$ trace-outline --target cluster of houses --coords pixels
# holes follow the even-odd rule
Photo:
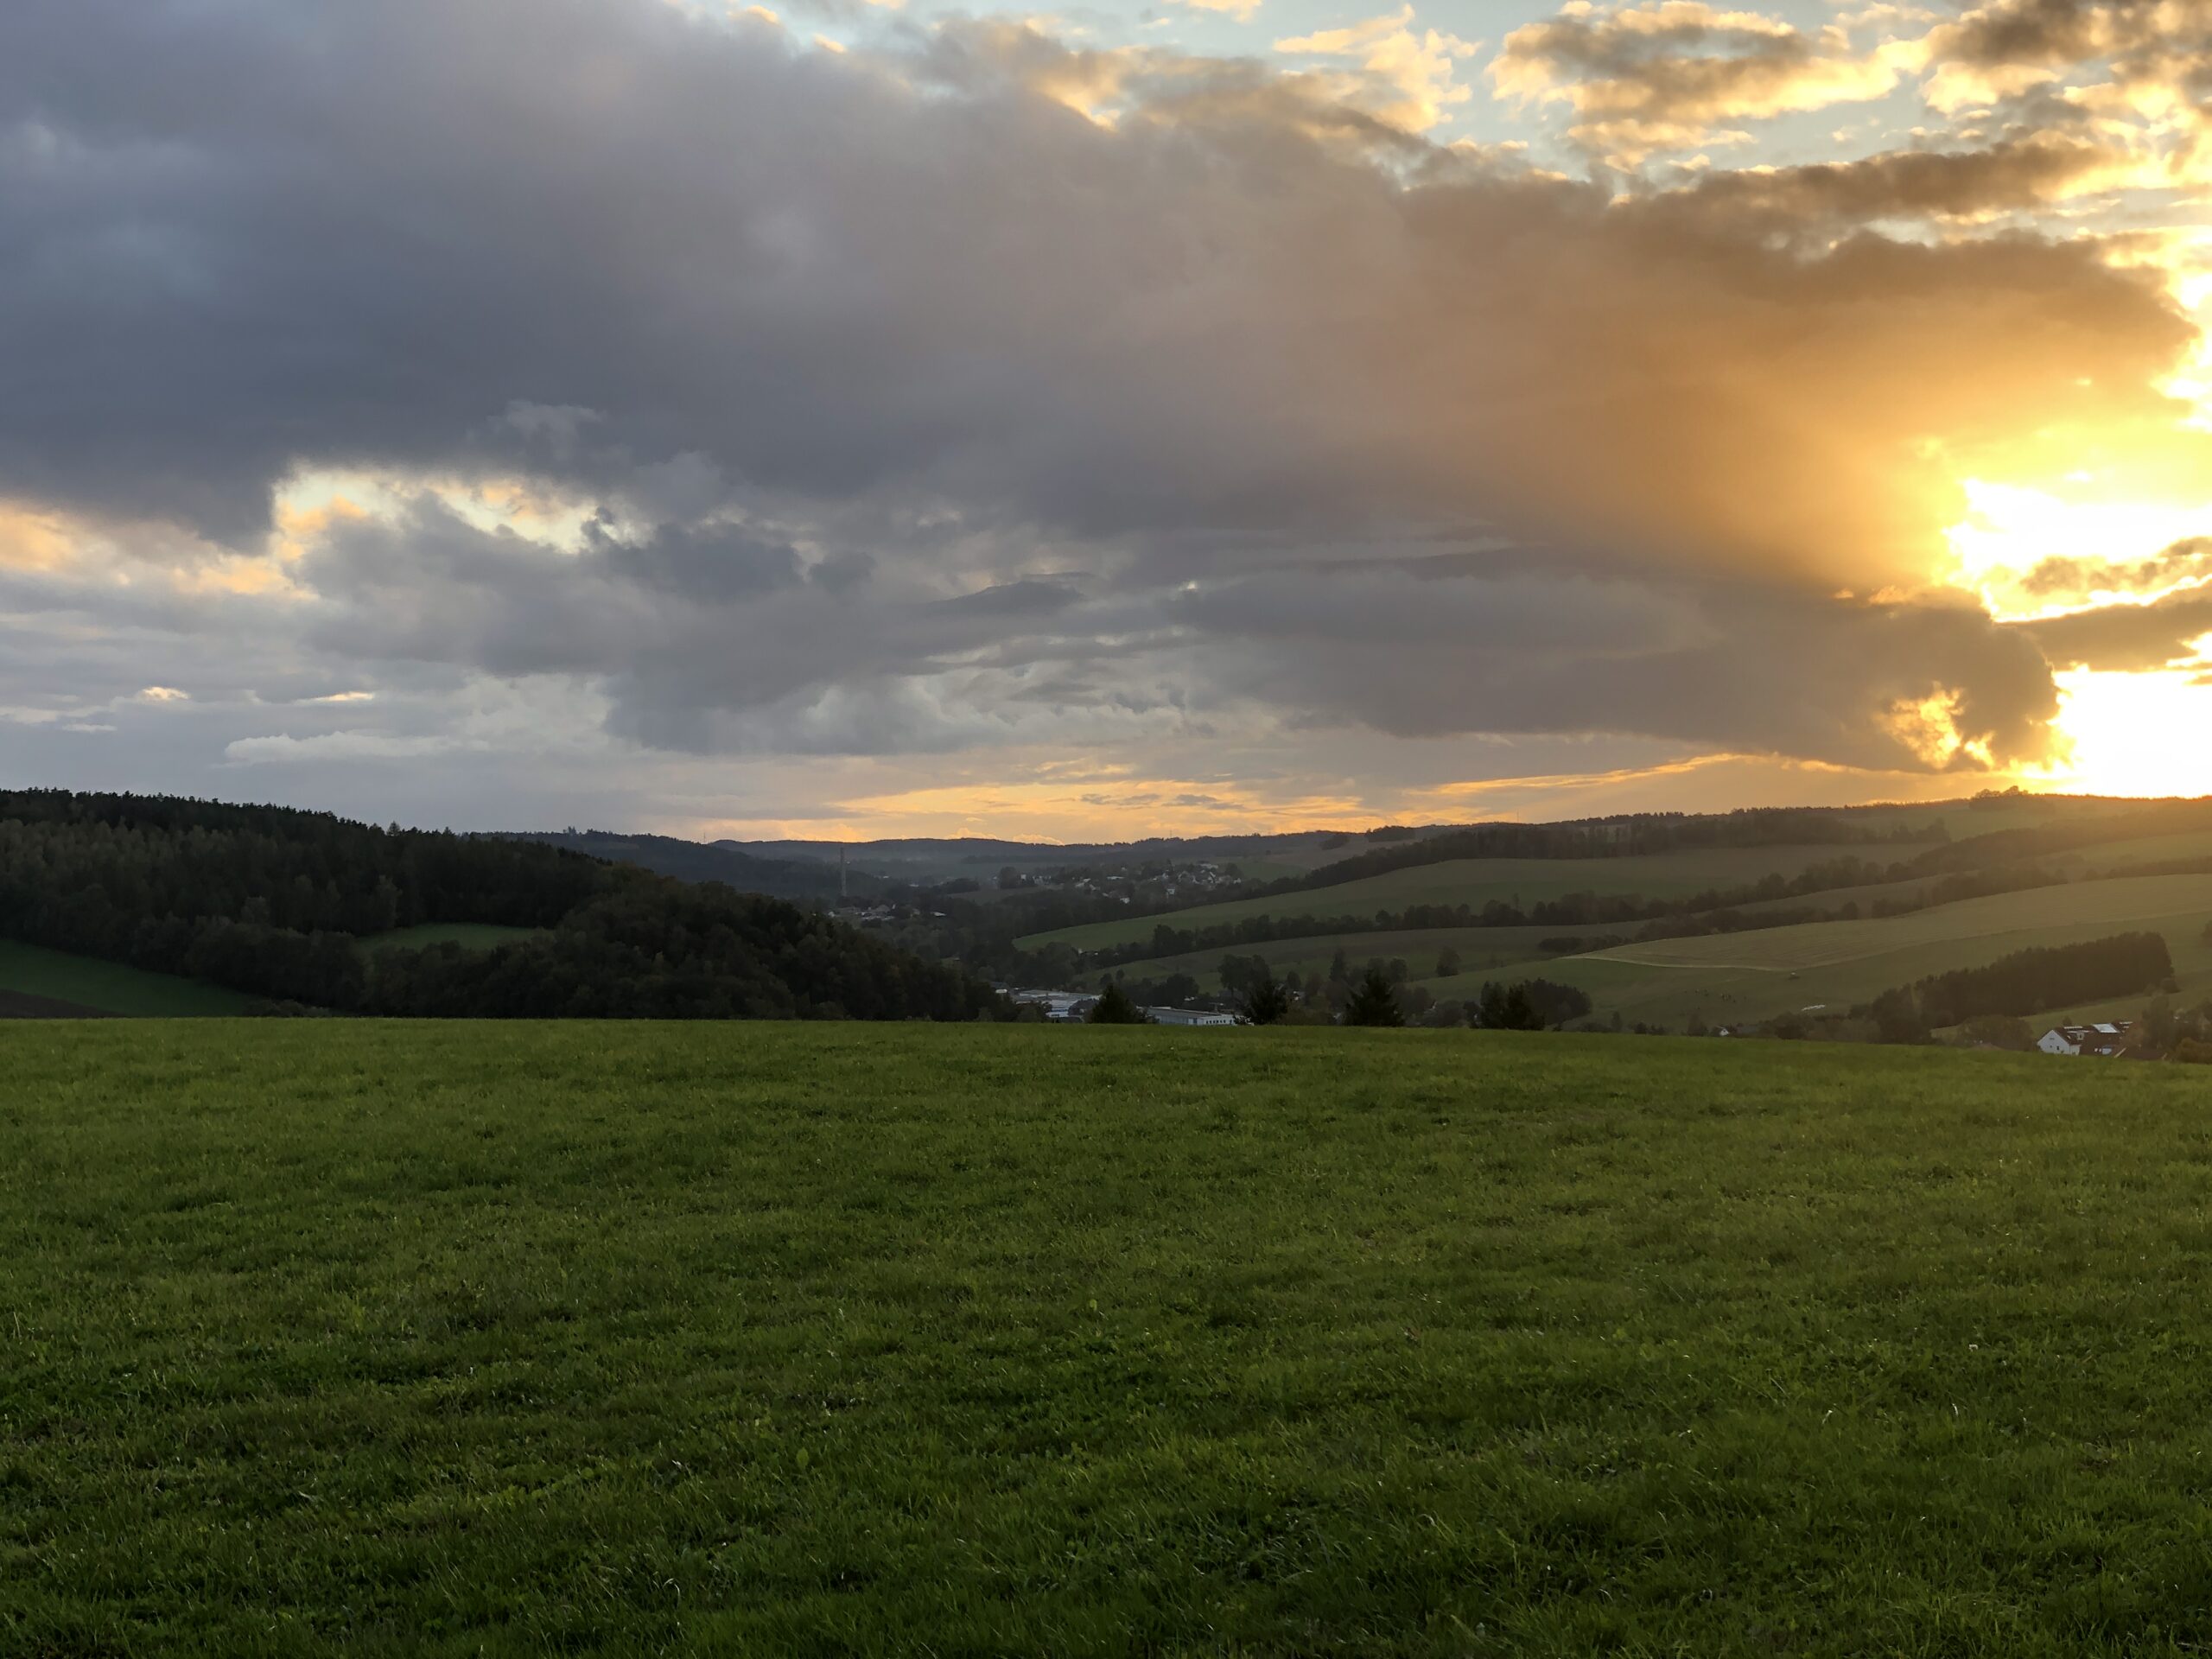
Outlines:
[[[1046,879],[1055,886],[1128,905],[1135,894],[1148,899],[1209,893],[1240,886],[1243,879],[1237,868],[1202,861],[1185,863],[1077,866],[1048,872]]]
[[[1077,1023],[1084,1021],[1098,1000],[1096,993],[1063,990],[1014,989],[1006,993],[1017,1006],[1039,1007],[1049,1023]],[[1233,1026],[1238,1023],[1234,1014],[1220,1011],[1173,1007],[1151,1007],[1144,1010],[1153,1023],[1167,1026]]]

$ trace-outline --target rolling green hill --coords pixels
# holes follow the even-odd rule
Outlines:
[[[1544,940],[1573,938],[1592,949],[1625,938],[1629,930],[1620,928],[1526,926],[1519,927],[1399,930],[1316,935],[1281,941],[1201,950],[1134,963],[1114,970],[1132,981],[1158,980],[1175,974],[1190,974],[1209,990],[1218,987],[1218,968],[1224,955],[1261,956],[1276,976],[1295,972],[1302,978],[1326,972],[1339,949],[1356,969],[1374,959],[1404,959],[1414,979],[1429,978],[1442,950],[1456,950],[1465,969],[1523,965],[1539,957],[1559,955],[1541,949]]]
[[[1929,804],[1853,809],[1846,814],[1853,822],[1881,830],[1919,828],[1937,823],[1953,841],[1963,841],[1993,834],[2034,829],[2063,823],[2090,823],[2107,818],[2122,818],[2140,809],[2142,803],[2126,798],[2024,794]]]
[[[1557,921],[1510,928],[1428,927],[1381,932],[1329,928],[1329,920],[1424,905],[1546,904],[1578,892],[1662,902],[1745,890],[1847,854],[1875,864],[1927,862],[1929,872],[1898,880],[1741,902],[1729,907],[1743,918],[1855,909],[1866,918],[1886,906],[1958,904],[1960,882],[2031,884],[2058,875],[2082,881],[2212,859],[2203,804],[2024,797],[1925,808],[1871,808],[1841,815],[1855,825],[1887,835],[1941,824],[1951,841],[1829,847],[1729,847],[1605,859],[1465,859],[1418,865],[1332,886],[1033,935],[1024,945],[1071,944],[1085,951],[1121,950],[1115,970],[1141,982],[1187,973],[1214,990],[1224,951],[1263,957],[1274,971],[1309,976],[1342,951],[1350,963],[1401,960],[1438,995],[1461,998],[1500,975],[1567,978],[1600,999],[1600,1014],[1676,1024],[1694,1014],[1738,1020],[1801,1008],[1774,986],[1740,982],[1723,968],[1758,969],[1752,962],[1667,959],[1635,951],[1552,974],[1561,956],[1542,943],[1580,934],[1594,947],[1629,941],[1644,924]],[[2055,900],[2006,896],[1970,900],[1980,906],[1897,935],[1859,932],[1869,922],[1796,925],[1745,950],[1810,950],[1837,962],[1872,959],[1866,938],[1944,941],[2015,931],[2040,935],[2064,912],[2051,944],[2086,937],[2072,923],[2077,907],[2086,926],[2121,894]],[[1192,948],[1190,934],[1257,916],[1293,924],[1309,914],[1313,926],[1284,938]],[[1828,975],[1821,988],[1858,1001],[1871,976],[1913,965],[1919,956],[1899,946],[1900,960]],[[1432,972],[1445,949],[1459,954],[1464,971],[1449,980]],[[1126,961],[1127,948],[1165,930],[1152,957]],[[1619,964],[1659,965],[1673,969],[1663,982]],[[2196,978],[2183,973],[2184,992],[2198,992]]]
[[[656,835],[569,830],[561,831],[513,832],[500,838],[556,846],[597,859],[627,864],[687,881],[721,881],[737,890],[789,899],[816,901],[834,899],[842,891],[861,898],[880,891],[883,882],[878,878],[861,870],[837,871],[834,851],[827,862],[813,859],[772,859],[750,854],[728,842],[702,843]]]
[[[1519,969],[1427,982],[1438,996],[1471,996],[1484,979],[1541,976],[1589,991],[1600,1018],[1617,1012],[1624,1019],[1679,1027],[1694,1014],[1715,1023],[1758,1020],[1817,1005],[1835,1012],[1933,973],[1983,964],[2028,946],[2062,944],[2145,927],[2165,933],[2180,964],[2198,958],[2203,926],[2212,917],[2212,876],[2171,876],[2088,881],[1956,903],[1882,920],[1822,923],[1612,947],[1592,954],[1524,963]],[[2183,984],[2184,1001],[2212,993],[2212,973]]]
[[[1468,1033],[296,1021],[17,1027],[0,1084],[0,1294],[9,1344],[0,1477],[0,1629],[16,1653],[566,1652],[1858,1656],[2190,1653],[2212,1631],[2202,1284],[2211,1262],[2212,1074],[2004,1055]]]
[[[1003,1011],[988,982],[933,954],[927,958],[795,905],[714,883],[692,884],[520,838],[386,829],[300,810],[166,797],[22,790],[0,791],[0,937],[148,971],[204,980],[251,997],[343,1013],[454,1017],[973,1018]],[[491,949],[450,950],[399,947],[463,940]]]
[[[713,845],[752,856],[835,868],[842,853],[851,869],[889,879],[925,885],[962,876],[989,883],[1001,868],[1011,866],[1033,874],[1050,868],[1164,861],[1236,863],[1249,879],[1268,880],[1317,868],[1380,843],[1364,834],[1317,830],[1274,834],[1149,838],[1133,842],[1060,844],[987,838],[891,838],[854,842],[808,840],[717,842]],[[1440,832],[1450,826],[1424,826],[1413,838]]]
[[[1640,895],[1648,899],[1681,899],[1711,889],[1751,885],[1770,874],[1792,876],[1813,864],[1842,856],[1878,857],[1888,850],[1878,847],[1822,845],[1707,849],[1619,858],[1459,860],[1420,866],[1319,889],[1192,907],[1166,915],[1128,918],[1031,936],[1019,942],[1028,950],[1058,941],[1084,950],[1141,941],[1160,925],[1192,930],[1258,915],[1279,918],[1363,916],[1421,904],[1468,905],[1478,907],[1492,900],[1524,906],[1580,893]]]
[[[2064,867],[2117,872],[2132,866],[2212,858],[2212,830],[2200,830],[2157,836],[2094,843],[2049,862]]]

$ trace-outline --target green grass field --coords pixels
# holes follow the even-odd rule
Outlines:
[[[2057,866],[2085,867],[2101,871],[2123,872],[2128,866],[2212,857],[2212,830],[2096,844],[2061,857],[2040,861]]]
[[[1135,979],[1156,979],[1173,973],[1189,973],[1209,989],[1219,988],[1218,969],[1224,955],[1262,956],[1274,974],[1298,973],[1302,978],[1327,971],[1336,950],[1341,948],[1355,970],[1374,957],[1405,959],[1414,979],[1430,977],[1441,951],[1449,947],[1459,953],[1466,969],[1525,963],[1542,955],[1541,941],[1557,937],[1581,938],[1592,948],[1629,935],[1630,927],[1525,927],[1410,930],[1320,935],[1256,944],[1226,947],[1130,963],[1112,970]]]
[[[189,979],[143,971],[128,966],[0,938],[0,990],[18,992],[118,1014],[161,1017],[235,1014],[250,1007],[254,1000],[242,994]]]
[[[2139,810],[2142,803],[2121,798],[2103,798],[2025,795],[2013,798],[1976,804],[1962,800],[1951,803],[1864,810],[1852,813],[1853,822],[1882,830],[1902,828],[1915,831],[1939,822],[1953,841],[1963,841],[1991,834],[2123,816]]]
[[[1576,893],[1634,893],[1654,899],[1683,898],[1710,889],[1748,886],[1772,873],[1792,876],[1809,865],[1847,854],[1873,859],[1895,850],[1878,848],[1819,846],[1706,849],[1606,859],[1505,859],[1459,860],[1415,867],[1328,887],[1198,906],[1167,914],[1116,919],[1030,936],[1019,942],[1027,950],[1057,940],[1086,950],[1148,938],[1159,925],[1190,930],[1255,916],[1300,917],[1368,916],[1417,904],[1466,904],[1478,907],[1494,900],[1528,906]]]
[[[541,930],[489,924],[470,923],[429,923],[372,935],[360,942],[367,950],[411,949],[453,942],[470,950],[487,950],[495,946],[533,936]]]
[[[1815,924],[1614,947],[1589,955],[1521,963],[1512,976],[1541,976],[1588,990],[1599,1014],[1679,1028],[1694,1015],[1713,1023],[1757,1020],[1820,1004],[1834,1013],[1934,973],[1986,963],[2018,949],[2068,944],[2138,930],[2164,931],[2181,971],[2184,1003],[2212,995],[2212,960],[2205,960],[2200,937],[2212,913],[2212,876],[2126,878],[2077,883],[1956,903],[1885,919]],[[1426,982],[1439,996],[1466,996],[1502,971]],[[2131,1014],[2145,999],[2126,999]]]
[[[2212,1073],[1991,1054],[1414,1032],[315,1022],[26,1025],[8,1032],[0,1188],[0,1651],[36,1654],[734,1654],[2183,1655],[2212,1643],[2212,1343],[2200,1315],[2212,1253]]]

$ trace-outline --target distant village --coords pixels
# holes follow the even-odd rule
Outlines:
[[[1055,893],[1098,904],[1163,909],[1237,892],[1247,880],[1237,866],[1206,861],[1150,861],[1124,865],[1080,865],[1031,871],[1010,865],[1001,868],[988,886],[995,893]],[[912,891],[913,896],[862,902],[840,899],[842,918],[862,926],[885,927],[921,918],[943,919],[945,912],[931,907],[931,900],[984,897],[988,885],[981,879],[963,875]]]

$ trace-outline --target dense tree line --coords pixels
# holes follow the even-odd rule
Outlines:
[[[561,847],[599,859],[633,864],[658,874],[694,882],[721,881],[739,891],[798,900],[872,898],[882,895],[899,885],[855,868],[842,870],[833,862],[811,859],[780,859],[761,856],[721,843],[702,843],[669,836],[573,830],[510,833],[507,838]]]
[[[0,936],[202,980],[275,1001],[343,1011],[438,1014],[761,1015],[966,1018],[998,1007],[988,985],[791,905],[711,886],[694,887],[529,841],[379,828],[316,813],[186,799],[37,791],[0,794]],[[424,922],[492,923],[544,931],[543,936],[486,952],[459,949],[362,950],[357,938]]]
[[[969,1020],[1002,1014],[1002,1002],[988,984],[954,967],[927,962],[784,900],[737,893],[718,882],[695,886],[641,874],[581,906],[546,934],[478,952],[448,945],[377,953],[361,1006],[372,1013],[435,1017],[754,1018]]]
[[[0,793],[0,933],[29,938],[24,928],[67,930],[92,953],[118,957],[146,918],[193,924],[217,918],[290,931],[367,934],[432,920],[546,926],[607,885],[611,872],[603,862],[554,849],[440,832],[381,829],[325,814],[179,798],[36,791]]]
[[[1895,1039],[1916,1026],[1919,1032],[1961,1024],[1979,1015],[2023,1016],[2047,1009],[2128,995],[2154,988],[2172,977],[2173,967],[2166,938],[2156,932],[2132,932],[2068,945],[2033,948],[2013,953],[1985,966],[1936,975],[1877,1000],[1872,1009],[1887,1037]]]
[[[1471,1014],[1471,1022],[1482,1027],[1531,1030],[1563,1027],[1570,1020],[1588,1016],[1593,1008],[1591,996],[1580,988],[1557,983],[1539,977],[1515,982],[1487,982],[1482,987]]]

